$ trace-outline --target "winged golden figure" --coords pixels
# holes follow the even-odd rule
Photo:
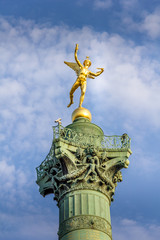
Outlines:
[[[75,51],[75,59],[76,63],[68,62],[64,61],[65,65],[66,64],[76,72],[77,76],[77,78],[70,91],[70,102],[67,107],[70,107],[73,103],[73,95],[76,89],[79,87],[81,88],[81,93],[79,107],[82,107],[82,103],[83,103],[86,90],[86,88],[87,78],[91,78],[93,79],[101,74],[104,70],[103,68],[96,68],[101,70],[95,73],[91,72],[88,68],[91,66],[91,62],[87,56],[85,60],[84,59],[83,66],[80,62],[77,57],[78,48],[78,44],[76,44]]]

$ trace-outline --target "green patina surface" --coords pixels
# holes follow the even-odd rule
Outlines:
[[[105,136],[101,128],[96,125],[91,123],[86,118],[79,118],[65,128],[60,125],[53,127],[53,142],[49,153],[46,158],[37,169],[37,183],[39,186],[40,193],[44,196],[48,194],[53,193],[58,204],[60,220],[59,231],[59,240],[74,239],[112,239],[110,213],[110,204],[113,199],[113,197],[117,183],[122,181],[122,175],[120,170],[123,168],[127,168],[129,163],[128,158],[131,154],[130,145],[130,139],[126,133],[121,136]]]
[[[104,135],[102,129],[96,125],[92,123],[90,123],[88,119],[82,118],[78,118],[80,119],[76,119],[73,123],[69,125],[64,128],[64,127],[60,125],[55,127],[53,127],[53,141],[59,140],[60,139],[67,142],[72,144],[76,144],[82,146],[89,146],[94,145],[94,147],[98,147],[98,146],[103,149],[115,149],[113,150],[120,149],[130,149],[130,139],[126,133],[121,136],[114,135],[112,136],[108,136]]]
[[[109,203],[109,199],[103,194],[97,191],[91,190],[84,190],[80,189],[82,190],[73,191],[66,194],[64,198],[60,201],[59,206],[59,213],[60,221],[59,236],[61,236],[62,237],[71,232],[74,231],[74,236],[75,234],[75,230],[86,229],[93,229],[99,231],[97,232],[102,232],[108,236],[110,239],[111,237],[111,226]]]
[[[98,126],[92,123],[91,123],[89,119],[82,117],[77,118],[79,119],[75,119],[73,123],[67,126],[66,125],[66,129],[70,129],[76,131],[78,133],[88,134],[90,135],[94,135],[98,136],[96,135],[102,136],[104,135],[103,130]]]
[[[82,229],[80,230],[74,231],[67,234],[63,237],[62,236],[62,240],[111,240],[111,238],[109,236],[102,232],[92,229]]]

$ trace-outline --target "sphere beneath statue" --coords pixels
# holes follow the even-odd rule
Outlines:
[[[72,122],[76,119],[80,117],[83,117],[89,119],[91,122],[92,117],[90,111],[87,109],[82,107],[78,107],[80,108],[75,109],[73,113],[72,114]]]

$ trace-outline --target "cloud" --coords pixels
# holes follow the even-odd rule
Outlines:
[[[157,240],[160,235],[160,226],[153,224],[146,224],[142,225],[141,223],[131,219],[117,219],[113,224],[113,237],[114,239],[125,240],[129,239],[132,240],[138,239],[153,240]]]
[[[108,128],[111,133],[119,124],[132,133],[137,135],[137,146],[145,140],[144,130],[153,128],[157,131],[160,126],[159,118],[160,116],[160,84],[159,80],[160,74],[160,65],[153,52],[159,52],[159,47],[151,48],[146,44],[140,46],[130,40],[126,40],[117,34],[109,34],[106,32],[97,32],[88,27],[84,27],[81,29],[71,29],[66,26],[48,26],[35,24],[34,22],[14,19],[10,20],[0,18],[0,25],[0,63],[0,118],[1,122],[0,129],[0,142],[1,146],[0,173],[2,182],[1,187],[1,207],[5,206],[10,210],[15,208],[21,204],[21,210],[24,206],[25,211],[32,207],[35,211],[35,193],[32,185],[35,184],[35,167],[41,163],[49,151],[52,139],[52,133],[51,126],[54,125],[54,120],[61,116],[63,125],[69,124],[72,111],[78,106],[79,94],[78,89],[75,93],[75,104],[69,109],[66,107],[69,102],[69,92],[72,85],[76,79],[75,73],[62,62],[65,61],[74,62],[74,48],[76,43],[79,43],[78,59],[82,62],[88,54],[92,62],[91,70],[95,72],[97,67],[104,67],[105,70],[103,74],[94,80],[88,79],[86,97],[84,102],[84,106],[88,107],[93,114],[96,113],[96,119],[105,126],[104,131]],[[38,229],[38,217],[33,219],[29,218],[23,222],[26,223],[31,222],[33,229]],[[144,173],[149,171],[150,157],[148,157],[146,170],[145,158],[142,162]],[[11,219],[11,223],[16,215],[7,214],[3,216],[7,219]],[[24,236],[18,227],[14,231],[15,235]],[[29,228],[24,225],[20,228],[26,233]],[[136,158],[141,157],[143,153],[137,151]],[[19,216],[16,220],[17,226],[22,220]],[[51,223],[48,230],[50,237],[52,234]],[[45,220],[41,219],[39,226],[43,226]],[[134,229],[132,224],[129,229]],[[124,226],[122,221],[120,227]],[[125,236],[122,230],[122,236]],[[138,163],[136,168],[139,168]]]
[[[126,14],[126,13],[122,15],[122,23],[126,26],[127,30],[127,31],[132,33],[134,32],[138,34],[139,33],[141,33],[143,37],[144,36],[148,36],[150,40],[155,40],[159,38],[160,34],[160,9],[158,6],[153,12],[141,11],[140,14],[140,19],[138,20],[132,15]],[[127,9],[127,7],[129,5],[125,5]],[[133,9],[132,7],[131,9]],[[148,38],[147,39],[148,41]]]
[[[129,10],[127,9],[132,10],[133,10],[133,6],[134,8],[138,3],[138,1],[136,0],[121,0],[120,3],[123,7],[123,8]]]
[[[29,203],[31,199],[29,195],[27,194],[29,189],[31,186],[31,179],[30,175],[26,169],[21,169],[21,167],[17,167],[16,165],[8,163],[8,159],[2,159],[2,161],[0,161],[0,180],[1,178],[0,192],[1,192],[0,197],[1,207],[4,209],[8,208],[9,209],[13,209],[18,201],[19,207],[26,207]],[[25,206],[24,206],[24,202],[25,202]]]
[[[150,49],[148,45],[143,45],[139,46],[132,42],[126,40],[118,35],[109,34],[106,32],[98,33],[87,27],[71,30],[66,26],[57,26],[51,27],[35,24],[34,22],[21,20],[17,21],[13,19],[13,24],[8,19],[0,18],[0,48],[3,54],[0,55],[0,89],[1,113],[0,118],[2,123],[0,127],[0,138],[2,146],[2,157],[12,156],[16,148],[16,154],[27,154],[27,159],[29,159],[34,151],[45,152],[49,150],[48,139],[52,138],[51,126],[56,118],[62,117],[62,124],[65,125],[70,122],[70,118],[71,112],[76,105],[78,100],[78,89],[75,93],[75,105],[68,110],[66,107],[69,101],[69,92],[72,85],[76,78],[75,73],[64,64],[63,61],[74,61],[74,49],[75,43],[79,42],[79,49],[78,56],[81,62],[88,54],[92,62],[92,71],[96,71],[96,67],[104,67],[105,70],[103,74],[94,80],[89,79],[86,97],[84,103],[89,105],[94,110],[98,111],[102,115],[105,104],[106,112],[113,111],[120,113],[126,127],[129,120],[134,131],[134,126],[141,128],[141,122],[137,123],[137,120],[145,120],[145,124],[150,124],[156,128],[160,127],[159,119],[160,115],[160,97],[159,93],[160,89],[159,75],[160,64],[156,58],[151,57],[151,52],[157,52],[157,49]],[[19,157],[16,157],[16,163],[26,164],[26,160],[22,161]],[[113,121],[112,116],[110,116],[110,121]]]
[[[55,240],[57,239],[57,235],[58,227],[57,220],[55,217],[48,216],[48,213],[44,214],[40,214],[36,213],[34,215],[28,214],[20,216],[16,215],[6,214],[2,213],[4,214],[0,214],[0,238],[3,239],[7,240],[11,239],[11,237],[18,240],[29,239],[41,240],[45,238],[49,239],[53,239]]]
[[[152,13],[145,14],[145,16],[143,22],[141,23],[140,30],[147,33],[152,39],[156,39],[156,38],[160,37],[160,10],[159,8],[157,9]]]
[[[96,10],[100,9],[104,10],[102,9],[107,9],[111,7],[112,5],[112,0],[94,0],[94,9],[98,9]]]
[[[118,36],[113,36],[104,43],[101,43],[101,47],[103,50],[100,56],[97,57],[98,59],[97,65],[100,64],[105,68],[105,72],[101,78],[101,81],[94,81],[90,87],[91,92],[95,95],[99,96],[98,100],[96,98],[94,102],[98,108],[103,105],[102,103],[106,102],[107,107],[111,105],[124,111],[129,113],[130,117],[134,118],[141,119],[145,116],[147,121],[150,121],[159,128],[160,107],[159,103],[160,101],[159,92],[160,88],[159,77],[159,70],[160,63],[154,59],[150,58],[149,53],[147,46],[138,46],[128,43],[122,39]],[[96,104],[97,100],[99,104]],[[152,113],[152,119],[150,118]],[[148,56],[146,54],[148,51]],[[100,43],[99,46],[100,49]]]

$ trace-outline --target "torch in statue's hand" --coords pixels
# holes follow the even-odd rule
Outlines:
[[[75,50],[78,50],[78,46],[80,45],[76,44],[76,46]]]
[[[96,68],[99,69],[103,72],[104,70],[104,68]]]

